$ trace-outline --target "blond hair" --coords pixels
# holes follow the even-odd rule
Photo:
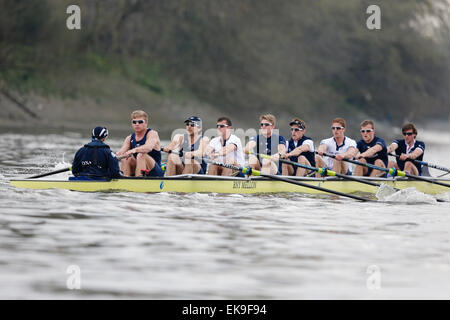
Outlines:
[[[260,121],[265,120],[269,121],[271,124],[275,126],[276,124],[276,117],[274,115],[270,114],[263,114],[265,115],[261,115],[259,118]]]
[[[138,118],[144,118],[148,124],[148,115],[145,111],[141,110],[136,110],[131,113],[131,118],[132,120]]]

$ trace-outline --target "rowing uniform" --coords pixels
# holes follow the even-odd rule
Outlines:
[[[305,152],[303,152],[298,156],[293,156],[289,157],[290,161],[297,162],[298,162],[298,160],[299,156],[304,156],[309,162],[311,166],[315,167],[314,145],[314,143],[312,139],[308,137],[304,136],[302,138],[297,141],[295,141],[292,137],[287,143],[286,141],[286,145],[287,153],[288,153],[299,147],[303,145],[308,145],[309,147],[309,151]],[[294,171],[294,175],[296,175],[296,172],[298,167],[297,166],[293,166]]]
[[[396,155],[401,155],[402,153],[407,154],[411,153],[417,149],[418,148],[422,150],[422,154],[417,158],[415,160],[419,161],[423,161],[424,152],[425,150],[425,146],[424,142],[415,140],[411,148],[407,145],[404,139],[398,139],[393,141],[393,144],[397,144],[398,148],[395,151]],[[405,162],[410,160],[403,161],[397,158],[396,160],[398,166],[400,170],[404,170]],[[413,163],[416,167],[418,170],[420,176],[422,173],[422,168],[421,164],[418,164],[414,162]]]
[[[94,139],[89,143],[79,149],[75,155],[72,166],[72,172],[76,178],[71,177],[70,180],[97,180],[107,178],[118,178],[122,176],[119,167],[118,160],[110,149],[110,147],[99,140]]]
[[[251,137],[249,141],[256,141],[257,154],[258,153],[269,155],[273,155],[278,153],[278,145],[283,144],[281,145],[286,145],[286,141],[284,137],[279,135],[273,134],[268,138],[261,134],[256,136]],[[279,162],[277,175],[281,175],[281,162]],[[262,162],[260,157],[258,155],[258,161],[262,167]]]
[[[384,139],[374,136],[374,138],[371,142],[367,143],[362,139],[357,143],[357,149],[358,149],[360,153],[362,153],[373,147],[379,144],[382,148],[382,150],[375,154],[371,157],[365,157],[366,160],[368,164],[370,164],[374,165],[376,160],[381,160],[384,164],[387,169],[388,165],[388,162],[387,147]],[[367,174],[365,175],[369,176],[371,173],[373,169],[371,168],[367,168],[369,169]]]
[[[347,152],[349,148],[353,147],[356,148],[357,146],[356,141],[352,139],[345,136],[342,144],[338,145],[333,137],[327,139],[323,139],[320,143],[320,145],[326,144],[327,148],[326,153],[333,154],[331,155],[341,154]],[[334,160],[333,158],[327,157],[325,155],[325,162],[329,170],[333,169]],[[347,175],[351,174],[350,167]]]
[[[161,169],[161,151],[159,150],[152,149],[151,151],[147,153],[150,157],[152,157],[155,162],[155,166],[154,167],[148,174],[148,176],[162,177],[164,174],[162,170]],[[134,132],[131,136],[130,143],[130,150],[143,145],[146,143],[146,138],[148,133],[152,130],[151,128],[147,128],[147,130],[144,136],[141,140],[136,141],[136,135]],[[134,153],[133,155],[136,159],[138,153]]]
[[[209,144],[209,146],[213,148],[214,152],[218,152],[222,150],[222,148],[230,144],[232,144],[236,146],[236,150],[228,155],[229,156],[231,155],[232,157],[239,166],[245,166],[245,163],[243,150],[242,146],[241,141],[236,135],[231,134],[228,139],[227,138],[224,142],[221,136],[216,137],[211,140]],[[218,160],[223,163],[225,162],[225,158],[226,157],[222,156],[218,158]]]
[[[183,166],[185,163],[185,158],[183,155],[184,152],[191,152],[196,151],[200,147],[203,136],[200,136],[193,144],[189,144],[189,137],[187,133],[185,133],[183,138],[183,142],[181,146],[180,152],[180,156],[182,160]],[[202,166],[197,174],[205,174],[207,169],[207,164],[203,159],[200,166]]]

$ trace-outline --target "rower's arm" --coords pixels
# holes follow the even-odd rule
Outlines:
[[[222,152],[218,152],[220,153],[218,154],[224,156],[230,153],[233,153],[236,149],[237,151],[237,147],[234,143],[230,143],[223,147],[221,151]]]
[[[412,159],[413,160],[419,157],[423,154],[423,150],[419,148],[416,148],[414,151],[408,154],[407,154],[406,158],[408,159]]]
[[[176,134],[173,139],[170,143],[170,144],[162,148],[162,149],[164,152],[168,152],[173,150],[177,148],[182,144],[183,140],[183,135],[179,134]]]
[[[133,149],[134,153],[147,153],[155,149],[159,150],[160,148],[160,141],[158,133],[154,130],[151,130],[148,134],[145,145],[140,146]]]
[[[327,151],[327,145],[325,144],[320,144],[318,148],[318,150],[317,150],[320,155],[324,155],[322,154]]]
[[[364,152],[359,155],[362,157],[371,157],[382,150],[384,148],[380,145],[378,144],[368,149]]]
[[[120,156],[122,155],[130,149],[130,143],[131,135],[130,135],[126,137],[123,144],[121,148],[117,153],[116,151],[116,156]]]
[[[256,146],[256,141],[249,141],[246,146],[245,146],[243,150],[244,154],[248,154],[249,152],[253,151],[253,150]]]
[[[198,149],[192,152],[186,152],[186,155],[191,155],[191,157],[203,158],[206,152],[209,142],[209,138],[205,136],[201,140],[200,145]]]
[[[304,144],[296,148],[287,154],[286,156],[290,157],[293,156],[299,156],[301,153],[310,151],[310,146],[308,144]]]
[[[348,151],[342,154],[345,159],[351,159],[355,157],[358,151],[358,149],[354,147],[351,147],[347,150]]]
[[[397,143],[393,142],[394,143],[391,143],[387,149],[387,152],[388,154],[395,151],[398,147]]]

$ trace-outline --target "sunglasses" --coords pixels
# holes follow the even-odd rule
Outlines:
[[[303,129],[292,127],[291,126],[291,131],[297,131],[295,132],[302,131],[303,131]]]
[[[363,129],[359,131],[362,133],[369,133],[373,131],[373,129]]]
[[[339,126],[332,126],[331,129],[334,130],[341,130],[345,128],[341,126],[337,127]]]
[[[187,125],[186,126],[194,127],[198,126],[198,124],[194,122],[189,122],[185,124]]]
[[[413,132],[403,132],[404,137],[406,134],[406,136],[410,136],[414,134]]]
[[[143,120],[132,120],[132,124],[142,124],[146,121]]]
[[[217,124],[217,128],[220,128],[229,127],[229,125],[223,124]]]
[[[260,123],[261,128],[262,127],[270,126],[273,124],[269,123]]]

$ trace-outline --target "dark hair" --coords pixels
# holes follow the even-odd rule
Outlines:
[[[406,123],[402,128],[402,132],[405,132],[407,130],[413,130],[413,133],[417,135],[417,130],[414,124],[412,123]]]
[[[232,124],[231,120],[227,117],[223,116],[224,117],[220,117],[217,121],[218,122],[226,121],[226,123],[228,126],[232,126]]]

